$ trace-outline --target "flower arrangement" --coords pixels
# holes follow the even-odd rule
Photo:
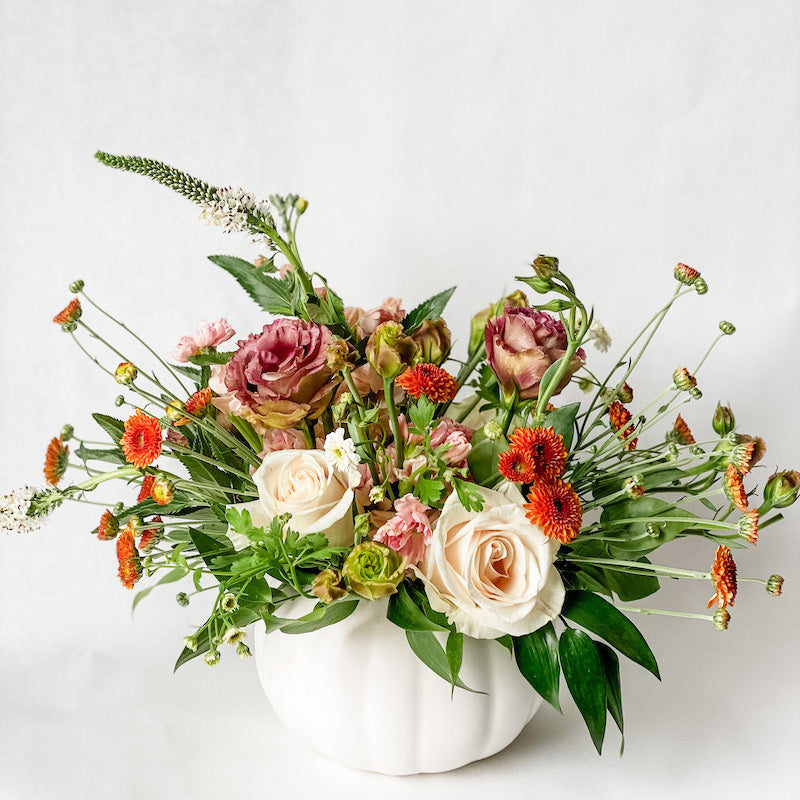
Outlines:
[[[89,442],[67,424],[46,448],[44,472],[48,488],[19,488],[0,499],[0,528],[31,533],[65,500],[82,502],[113,480],[136,489],[135,497],[107,503],[93,532],[103,542],[115,541],[118,578],[127,590],[149,580],[134,604],[157,585],[189,581],[176,600],[185,607],[197,593],[215,593],[209,617],[185,638],[175,668],[199,656],[213,667],[229,644],[242,659],[251,655],[245,626],[258,620],[268,631],[307,632],[343,621],[360,604],[386,600],[386,619],[404,631],[412,651],[450,686],[470,691],[460,677],[464,637],[495,640],[541,697],[559,710],[561,674],[600,753],[609,716],[623,732],[619,652],[659,677],[656,659],[629,613],[667,614],[705,620],[719,631],[728,628],[740,581],[732,551],[750,546],[798,498],[800,474],[792,469],[774,473],[757,492],[750,471],[766,452],[762,439],[737,432],[733,411],[718,404],[700,442],[679,414],[680,406],[702,398],[696,375],[716,342],[735,331],[727,321],[696,369],[677,366],[665,391],[645,404],[635,403],[632,374],[671,307],[683,296],[708,290],[698,270],[678,263],[675,290],[603,378],[591,371],[585,345],[607,350],[611,341],[554,257],[538,256],[521,282],[537,302],[518,289],[474,316],[463,361],[451,356],[451,333],[442,316],[455,286],[406,311],[395,297],[369,310],[346,306],[324,276],[305,270],[295,235],[308,201],[293,194],[261,202],[242,190],[215,187],[154,160],[97,153],[100,163],[151,177],[197,203],[206,222],[253,237],[265,250],[253,263],[233,256],[211,256],[272,319],[239,340],[225,319],[200,323],[195,334],[183,336],[166,359],[90,298],[81,279],[69,286],[75,297],[53,318],[86,355],[126,390],[115,403],[128,414],[92,414],[109,441]],[[709,582],[708,609],[671,611],[629,605],[657,592],[661,577]],[[659,546],[684,537],[699,537],[716,549],[707,572],[661,566],[651,560]],[[95,315],[106,316],[151,353],[155,365],[136,364],[92,327]],[[556,406],[551,402],[571,383],[586,393],[586,400]],[[311,612],[297,619],[285,612],[298,597],[317,601]],[[747,579],[780,596],[782,577]],[[73,470],[86,477],[67,484]]]

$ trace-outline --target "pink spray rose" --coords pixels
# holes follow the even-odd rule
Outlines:
[[[355,331],[359,339],[370,335],[379,325],[389,321],[398,322],[402,321],[406,314],[405,310],[401,306],[401,299],[389,297],[385,299],[381,305],[366,311],[358,307],[345,307],[344,312],[348,323]]]
[[[509,397],[517,388],[520,399],[532,399],[538,396],[540,382],[549,366],[565,355],[568,344],[567,336],[562,323],[547,313],[536,311],[530,308],[517,308],[507,307],[503,315],[490,319],[485,328],[485,346],[489,365],[497,376],[505,394]],[[585,352],[580,348],[571,361],[562,379],[556,389],[556,394],[566,386],[572,376],[585,362]]]
[[[407,558],[409,565],[415,565],[421,561],[431,540],[432,530],[427,513],[430,509],[410,493],[396,500],[394,507],[396,514],[377,530],[372,540],[384,544]]]
[[[196,333],[192,336],[182,336],[172,352],[172,356],[177,362],[186,363],[190,357],[197,355],[201,350],[217,346],[233,337],[236,333],[225,318],[212,322],[207,321],[201,322]]]
[[[339,378],[327,367],[327,350],[334,337],[327,328],[318,324],[295,319],[279,319],[264,326],[262,334],[251,334],[247,339],[238,342],[238,349],[226,366],[224,378],[226,388],[242,405],[239,414],[255,424],[259,424],[265,428],[290,428],[306,417],[314,418],[324,411]]]

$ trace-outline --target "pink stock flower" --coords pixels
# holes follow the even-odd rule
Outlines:
[[[204,321],[199,324],[197,332],[192,336],[182,336],[172,352],[172,356],[177,362],[186,363],[190,357],[197,355],[201,349],[215,347],[233,337],[235,332],[226,319],[222,318],[214,322]]]
[[[410,565],[415,565],[421,561],[431,540],[432,532],[430,521],[426,512],[431,510],[410,493],[396,500],[394,507],[396,514],[377,530],[373,537],[374,541],[384,544],[407,558]]]
[[[538,396],[540,382],[548,367],[564,355],[568,344],[567,336],[562,323],[547,313],[536,311],[530,308],[515,308],[507,307],[503,315],[490,319],[485,328],[485,346],[489,365],[497,376],[505,394],[509,396],[517,389],[520,399],[532,399]],[[556,394],[566,386],[572,376],[585,362],[585,352],[580,348],[571,361],[562,379],[556,389]]]

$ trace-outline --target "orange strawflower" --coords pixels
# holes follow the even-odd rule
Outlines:
[[[141,560],[134,541],[134,527],[129,523],[117,539],[116,551],[118,560],[118,575],[125,588],[132,589],[142,574]]]
[[[121,437],[120,444],[128,462],[141,469],[153,463],[161,453],[161,429],[158,419],[146,414],[139,408],[125,423],[123,436]]]
[[[203,414],[209,405],[211,398],[211,391],[209,387],[195,393],[186,401],[185,406],[186,411],[195,416],[199,416]]]
[[[498,470],[510,482],[527,484],[532,483],[536,475],[535,466],[532,459],[529,454],[513,447],[499,455],[498,462]]]
[[[160,540],[162,532],[162,526],[161,528],[162,519],[158,514],[152,519],[150,524],[156,525],[157,527],[147,529],[143,532],[139,541],[139,548],[142,552],[146,553]]]
[[[610,425],[615,432],[621,432],[621,438],[629,440],[625,442],[625,450],[631,451],[635,449],[639,438],[629,439],[634,431],[634,426],[628,424],[632,418],[630,411],[621,403],[615,399],[608,408]]]
[[[563,438],[560,434],[556,434],[552,427],[538,427],[534,428],[517,428],[511,435],[509,439],[512,449],[521,452],[530,459],[534,470],[533,474],[536,479],[551,481],[562,475],[565,467],[568,455],[563,443]]]
[[[65,473],[68,465],[69,448],[63,442],[62,437],[54,437],[50,442],[47,448],[45,458],[43,470],[47,483],[53,486],[57,485]]]
[[[395,380],[408,394],[416,399],[424,395],[434,402],[443,403],[451,401],[455,396],[459,387],[455,379],[445,370],[431,363],[422,363],[409,368]]]
[[[579,534],[582,523],[582,507],[578,496],[569,483],[557,479],[553,483],[541,482],[531,489],[528,495],[528,503],[524,505],[527,517],[532,524],[540,527],[548,538],[555,539],[565,545]]]
[[[99,523],[97,536],[100,541],[108,541],[112,540],[116,537],[119,530],[119,520],[108,508],[102,515]]]
[[[758,534],[759,512],[756,508],[749,511],[739,520],[738,527],[740,535],[752,545],[756,545],[758,540]]]
[[[727,546],[719,545],[716,551],[711,573],[711,577],[716,591],[707,604],[708,609],[716,602],[719,608],[724,608],[728,605],[733,606],[737,591],[736,567],[730,550]]]
[[[143,502],[151,497],[152,489],[155,479],[153,475],[145,475],[142,481],[141,488],[137,497],[137,503]]]
[[[53,322],[62,325],[75,322],[81,316],[82,312],[80,301],[76,298],[73,298],[68,304],[68,305],[54,316]]]
[[[726,472],[726,485],[727,493],[737,509],[743,512],[747,512],[748,508],[748,501],[746,492],[743,485],[742,476],[733,464],[728,464]]]
[[[689,427],[680,414],[678,414],[674,424],[673,429],[677,437],[678,442],[683,445],[688,445],[695,444],[696,441],[691,432]]]

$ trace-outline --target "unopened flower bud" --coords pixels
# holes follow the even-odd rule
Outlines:
[[[559,273],[559,262],[558,258],[544,255],[538,255],[533,261],[532,266],[538,277],[543,280],[549,281]]]
[[[662,532],[660,527],[656,523],[648,522],[645,528],[647,535],[653,538],[656,538],[660,536]]]
[[[763,459],[766,453],[767,449],[765,441],[761,437],[744,434],[740,434],[738,438],[740,444],[753,444],[750,461],[750,466],[753,466]]]
[[[362,597],[373,600],[396,593],[398,585],[403,579],[407,562],[406,558],[383,544],[372,541],[365,541],[353,548],[343,564],[342,575],[351,590]]]
[[[186,636],[183,640],[184,647],[192,652],[196,652],[198,644],[197,639],[193,636]]]
[[[673,378],[674,384],[679,390],[688,391],[696,386],[696,378],[690,374],[686,367],[681,367],[674,371]]]
[[[385,499],[385,489],[381,484],[372,488],[369,493],[369,498],[370,502],[375,503],[379,503]]]
[[[629,404],[633,402],[634,396],[633,390],[631,386],[626,382],[620,388],[617,392],[617,396],[620,401],[625,404]]]
[[[586,393],[593,391],[594,385],[590,379],[584,376],[576,378],[576,383],[581,392]]]
[[[158,475],[154,480],[151,491],[151,497],[160,506],[166,505],[174,499],[174,485],[166,476]]]
[[[413,333],[411,337],[418,349],[416,361],[440,365],[446,359],[450,352],[451,346],[451,333],[444,320],[440,318],[435,320],[424,320],[418,330]]]
[[[485,424],[483,428],[483,432],[487,439],[496,440],[503,436],[503,426],[496,420],[491,420]]]
[[[345,596],[347,592],[342,575],[338,570],[328,569],[320,571],[314,580],[311,591],[317,597],[325,603],[330,603]]]
[[[268,263],[270,259],[263,255],[259,255],[254,258],[253,263],[257,269],[261,269],[264,265]]]
[[[188,606],[190,601],[188,595],[184,592],[179,592],[176,596],[176,601],[179,606],[184,607]]]
[[[239,606],[236,596],[232,593],[226,591],[221,600],[221,606],[223,610],[230,613],[237,610]]]
[[[378,326],[369,337],[366,348],[366,357],[371,367],[384,379],[394,379],[412,365],[417,353],[417,347],[414,341],[404,333],[401,325],[393,321],[388,321]]]
[[[796,469],[774,473],[768,480],[764,488],[764,499],[774,508],[784,508],[793,504],[797,499],[800,488],[800,474]]]
[[[348,366],[352,366],[355,362],[356,358],[356,351],[345,339],[337,338],[327,347],[327,366],[333,372],[339,372]]]
[[[690,447],[690,452],[692,455],[699,456],[704,454],[705,452],[700,445],[694,445]]]
[[[84,288],[85,284],[84,280],[78,279],[69,284],[68,288],[70,292],[76,294],[80,292]]]
[[[117,367],[114,374],[115,379],[119,384],[129,386],[135,381],[138,375],[138,369],[130,362],[122,362]]]
[[[735,333],[736,329],[734,325],[730,322],[725,320],[721,320],[719,324],[719,328],[723,334],[727,335],[731,335]]]
[[[79,300],[74,298],[57,314],[53,318],[54,323],[61,325],[62,329],[66,331],[70,331],[75,330],[77,321],[82,316],[82,308]]]
[[[636,474],[625,479],[623,486],[623,489],[628,496],[634,498],[642,497],[644,493],[644,479],[642,475]]]
[[[697,400],[701,399],[703,395],[701,390],[697,386],[689,388],[688,393],[691,398]]]
[[[220,654],[218,650],[212,649],[207,652],[204,657],[204,660],[207,665],[211,667],[215,666],[219,663],[220,659]]]
[[[706,281],[702,277],[698,277],[693,284],[696,291],[698,295],[704,295],[708,290],[708,286]]]
[[[505,299],[504,303],[504,307],[523,308],[529,307],[529,301],[525,293],[521,290],[517,289],[509,294]]]
[[[731,409],[718,403],[712,421],[712,429],[720,436],[726,436],[732,432],[735,428],[735,418]]]
[[[63,332],[71,333],[78,329],[77,322],[73,321],[68,321],[61,324],[61,328]]]
[[[127,525],[133,532],[135,536],[138,536],[141,532],[143,528],[143,522],[142,517],[137,514],[136,515],[132,515],[128,518]]]
[[[298,197],[294,205],[295,210],[298,215],[304,214],[308,207],[308,201],[302,197]]]
[[[249,648],[244,642],[240,642],[237,647],[236,652],[239,658],[244,660],[251,657],[252,653]]]
[[[541,311],[556,312],[563,311],[572,307],[572,303],[559,299],[554,299],[545,304],[539,305],[536,308]]]
[[[713,625],[716,630],[724,631],[728,629],[731,617],[729,612],[724,608],[718,608],[713,615]]]
[[[172,422],[172,424],[177,426],[190,423],[190,420],[184,415],[185,405],[182,401],[176,399],[170,402],[165,408],[166,417]]]
[[[74,430],[73,426],[69,424],[65,424],[62,428],[60,434],[61,439],[65,442],[71,440],[74,434]]]
[[[125,399],[123,395],[119,395],[115,398],[114,402],[115,406],[120,407],[125,403]]]
[[[766,591],[772,596],[780,596],[782,593],[782,587],[784,582],[784,578],[777,574],[773,574],[768,579],[766,585]]]
[[[674,270],[674,278],[685,285],[691,285],[695,283],[700,276],[700,272],[682,263],[678,263]]]
[[[669,443],[667,458],[670,461],[674,461],[678,460],[679,456],[679,451],[677,445],[673,443]]]
[[[124,504],[121,502],[119,502],[114,505],[112,510],[115,515],[120,515],[124,509]]]

